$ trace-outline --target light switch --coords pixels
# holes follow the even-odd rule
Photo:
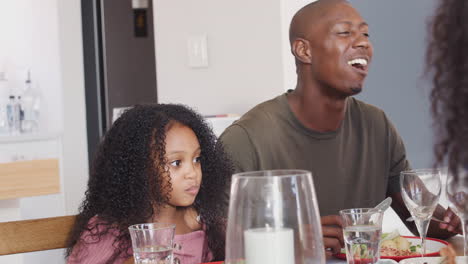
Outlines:
[[[135,9],[145,9],[149,7],[149,1],[147,0],[132,0],[132,8]]]
[[[208,61],[207,38],[207,34],[201,35],[195,35],[189,37],[187,42],[188,60],[188,66],[194,68],[203,68],[208,67]]]

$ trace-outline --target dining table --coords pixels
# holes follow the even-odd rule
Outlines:
[[[464,241],[463,237],[461,235],[457,235],[457,236],[451,238],[447,240],[446,241],[450,243],[453,247],[455,250],[457,254],[457,256],[462,256],[463,254],[464,244],[463,246]],[[347,262],[344,260],[333,257],[329,257],[326,262],[328,264],[344,264]],[[211,262],[209,263],[202,263],[205,264],[221,264],[224,262]]]
[[[401,236],[414,236],[402,222],[397,214],[390,208],[385,212],[382,225],[382,232],[391,232],[397,229]],[[456,252],[457,256],[463,256],[464,250],[464,239],[462,235],[458,235],[453,237],[445,240],[452,245]],[[346,262],[345,260],[339,259],[335,257],[330,257],[326,259],[326,264],[345,264]],[[212,262],[208,264],[220,264],[223,262]]]
[[[463,243],[464,238],[460,235],[458,235],[446,240],[448,242],[452,245],[456,252],[457,256],[463,256],[463,250],[464,248]],[[329,264],[344,264],[347,262],[344,260],[333,257],[329,257],[331,258],[328,258],[326,263]]]
[[[391,232],[397,229],[401,236],[414,236],[404,224],[399,217],[391,207],[385,213],[383,219],[382,228],[382,232]],[[457,256],[463,256],[464,250],[464,239],[462,235],[458,235],[453,237],[445,240],[452,245],[456,252]],[[333,257],[327,258],[327,264],[344,264],[347,262],[344,260]]]

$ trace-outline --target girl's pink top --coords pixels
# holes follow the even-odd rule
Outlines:
[[[113,245],[115,237],[119,232],[114,229],[99,239],[92,236],[90,231],[85,231],[80,238],[80,244],[75,245],[72,252],[69,257],[67,263],[70,264],[104,264],[113,255],[115,247],[118,247],[118,242]],[[178,258],[181,264],[198,264],[211,261],[214,258],[209,248],[204,230],[198,230],[190,233],[179,235],[175,235],[174,242],[177,246],[174,250],[174,258]],[[127,254],[123,253],[112,263],[121,264],[133,254],[131,246]],[[94,217],[89,221],[90,225],[94,225],[96,221],[96,217]]]

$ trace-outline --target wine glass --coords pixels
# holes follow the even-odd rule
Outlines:
[[[303,170],[272,170],[241,173],[233,175],[227,227],[226,252],[225,264],[256,264],[260,263],[277,264],[310,264],[320,263],[325,264],[325,253],[319,211],[311,173]]]
[[[447,196],[451,204],[451,207],[455,208],[455,212],[461,218],[464,237],[464,256],[468,256],[468,198],[468,170],[463,168],[459,168],[455,173],[449,173],[447,177],[447,184],[446,186]]]
[[[426,236],[429,224],[434,211],[438,204],[441,192],[441,171],[438,169],[418,169],[401,172],[400,182],[403,200],[405,204],[415,221],[416,226],[421,238],[422,250],[422,256],[426,255]]]

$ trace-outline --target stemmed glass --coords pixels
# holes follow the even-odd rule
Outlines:
[[[461,168],[457,168],[456,175],[449,173],[447,177],[447,187],[446,185],[447,196],[451,204],[451,207],[455,208],[455,212],[460,218],[462,222],[463,231],[464,237],[464,256],[468,256],[468,199],[468,173],[467,169]]]
[[[438,169],[418,169],[401,172],[400,182],[403,200],[406,206],[413,217],[421,238],[422,250],[422,256],[426,255],[426,237],[429,224],[434,211],[438,204],[441,192],[441,171]]]
[[[325,253],[319,212],[311,173],[303,170],[272,170],[241,173],[233,176],[228,218],[226,248],[226,264],[256,264],[260,263],[277,264],[325,264]]]

